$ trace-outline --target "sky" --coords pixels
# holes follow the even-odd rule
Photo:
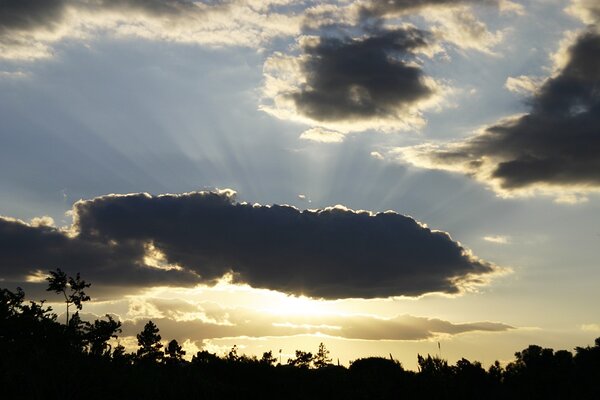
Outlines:
[[[271,350],[285,361],[298,349],[314,351],[322,341],[342,365],[363,356],[391,356],[414,370],[417,354],[438,354],[452,362],[463,357],[485,363],[506,362],[529,344],[568,350],[593,343],[600,334],[598,249],[600,238],[600,5],[594,0],[341,0],[337,1],[251,0],[4,0],[0,2],[0,285],[13,289],[21,285],[32,299],[45,299],[61,317],[65,307],[46,287],[46,271],[58,268],[92,283],[82,315],[96,319],[110,312],[123,323],[121,343],[135,350],[135,334],[152,318],[165,340],[177,339],[191,355],[202,348],[223,355],[234,345],[249,356]]]

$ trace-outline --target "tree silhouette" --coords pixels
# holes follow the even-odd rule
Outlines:
[[[63,294],[66,304],[66,325],[69,326],[69,308],[71,304],[74,304],[78,310],[82,310],[82,303],[91,299],[83,290],[87,288],[91,286],[91,285],[80,278],[80,273],[77,273],[75,278],[71,277],[67,277],[66,273],[59,268],[54,271],[49,271],[50,276],[45,279],[49,282],[49,287],[45,290],[52,291],[58,294]]]
[[[197,352],[197,354],[192,357],[192,364],[204,366],[217,363],[222,360],[215,354],[205,350],[202,350]]]
[[[239,361],[240,357],[238,354],[238,349],[237,345],[234,345],[231,349],[226,356],[226,360],[231,362],[235,362]]]
[[[313,360],[314,366],[317,368],[322,368],[327,366],[331,364],[332,359],[329,357],[330,351],[326,349],[325,344],[321,343],[320,342],[318,350]]]
[[[79,313],[75,312],[69,321],[67,326],[66,335],[65,335],[69,342],[73,350],[79,352],[83,352],[87,348],[89,343],[88,338],[86,333],[89,329],[91,325],[90,323],[81,319]]]
[[[424,375],[428,375],[434,377],[438,377],[443,376],[449,374],[450,370],[449,366],[447,361],[437,356],[432,356],[428,354],[426,358],[418,354],[417,359],[420,373]]]
[[[288,359],[288,365],[301,368],[309,368],[314,358],[313,354],[309,352],[305,352],[300,350],[296,350],[295,355],[296,357],[292,359]]]
[[[168,364],[177,364],[183,362],[183,357],[186,353],[178,343],[177,340],[174,339],[170,341],[165,349],[165,357],[166,355],[165,362]]]
[[[96,356],[103,356],[110,355],[111,347],[108,342],[112,338],[117,339],[117,333],[121,332],[121,321],[115,321],[110,315],[106,314],[107,320],[95,320],[94,323],[88,326],[86,334],[89,345],[89,353]]]
[[[274,356],[272,351],[267,351],[269,352],[264,352],[260,360],[260,363],[268,365],[272,365],[276,363],[277,362],[277,358]]]
[[[139,360],[143,362],[157,363],[163,359],[164,355],[163,351],[160,349],[164,346],[160,343],[161,337],[158,327],[150,320],[144,327],[143,331],[136,335],[139,347],[136,354]]]

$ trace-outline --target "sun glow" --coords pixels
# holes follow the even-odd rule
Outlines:
[[[316,300],[303,296],[298,297],[285,295],[274,291],[273,294],[276,299],[268,306],[262,309],[262,311],[278,315],[309,315],[313,316],[324,315],[339,314],[341,311],[335,309],[333,305],[321,300]]]
[[[145,265],[148,267],[154,268],[167,271],[174,270],[184,270],[179,265],[173,264],[168,263],[165,255],[160,249],[156,248],[152,242],[144,244],[145,253],[144,260]]]

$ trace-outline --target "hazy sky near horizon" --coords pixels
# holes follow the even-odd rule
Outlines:
[[[96,315],[115,313],[124,323],[124,336],[133,336],[152,317],[165,339],[178,338],[191,351],[201,348],[222,352],[237,344],[246,354],[281,349],[285,357],[298,348],[312,350],[322,341],[342,363],[361,356],[391,354],[413,368],[417,353],[436,353],[441,342],[443,357],[476,359],[486,362],[511,359],[514,352],[532,343],[569,350],[600,336],[599,294],[600,189],[600,7],[595,0],[366,0],[354,1],[232,0],[195,2],[182,0],[9,0],[0,3],[0,281],[6,287],[22,286],[35,298],[58,300],[43,291],[43,272],[58,266],[93,283],[89,291],[95,301],[83,310]]]

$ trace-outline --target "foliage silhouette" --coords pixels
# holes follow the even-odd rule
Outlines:
[[[88,325],[86,334],[89,345],[89,353],[96,356],[110,357],[111,351],[111,345],[108,343],[111,338],[117,339],[118,335],[117,334],[121,332],[121,321],[116,321],[108,314],[106,314],[107,320],[96,320],[91,324]]]
[[[295,358],[288,359],[288,365],[291,366],[301,368],[309,368],[313,362],[314,358],[313,354],[309,352],[305,352],[300,350],[295,350]]]
[[[269,352],[264,352],[261,359],[260,360],[261,363],[267,365],[273,365],[277,363],[277,358],[274,356],[272,351],[267,351]]]
[[[223,357],[205,350],[198,351],[189,362],[184,359],[185,353],[177,341],[172,339],[164,348],[158,328],[151,320],[137,336],[139,348],[135,353],[128,353],[122,345],[111,346],[121,331],[121,323],[110,316],[92,322],[84,321],[76,311],[65,324],[58,323],[56,314],[42,302],[27,301],[23,289],[0,289],[0,385],[4,398],[49,399],[117,399],[128,398],[245,399],[250,398],[275,399],[466,399],[596,399],[600,390],[600,338],[596,339],[593,346],[576,347],[574,352],[544,348],[533,344],[515,354],[515,359],[504,367],[497,361],[486,371],[480,363],[462,358],[453,365],[437,356],[417,356],[418,372],[406,371],[399,362],[391,358],[369,357],[356,360],[348,368],[332,365],[329,351],[322,342],[315,355],[298,349],[287,365],[281,365],[271,351],[265,352],[261,359],[241,354],[236,345]],[[64,287],[68,299],[71,288],[57,269],[52,288]],[[84,284],[73,287],[80,295],[88,285],[78,277],[73,280]],[[77,307],[87,295],[82,295],[81,302],[69,301]]]

